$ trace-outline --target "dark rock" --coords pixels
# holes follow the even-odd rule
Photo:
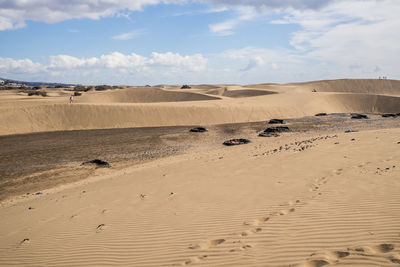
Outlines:
[[[276,127],[269,127],[263,131],[265,132],[263,133],[275,133],[288,132],[292,131],[288,128],[290,127],[284,126],[278,126]]]
[[[395,117],[399,116],[399,114],[389,113],[385,114],[380,115],[385,118],[391,117]]]
[[[190,132],[207,132],[207,129],[203,127],[197,127],[190,129]]]
[[[346,130],[345,133],[346,133],[359,132],[357,130]]]
[[[264,137],[279,137],[280,135],[276,133],[270,133],[262,132],[257,136]]]
[[[354,113],[355,114],[351,114],[351,119],[368,119],[368,116],[367,115]]]
[[[318,113],[316,114],[314,115],[316,116],[327,116],[327,113]]]
[[[90,164],[94,164],[99,168],[109,168],[111,167],[109,163],[105,161],[99,159],[96,159],[82,163],[82,165]]]
[[[243,139],[242,138],[238,139],[234,139],[228,140],[224,142],[223,141],[223,145],[230,146],[246,144],[250,143],[251,141],[247,139]]]
[[[280,119],[272,119],[267,123],[272,124],[284,124],[284,120]]]

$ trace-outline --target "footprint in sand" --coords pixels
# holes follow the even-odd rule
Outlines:
[[[252,246],[248,244],[245,244],[241,246],[241,250],[245,250],[253,248],[252,247]]]
[[[196,257],[192,257],[181,264],[184,266],[189,265],[194,263],[198,263],[202,260],[203,260],[209,256],[207,255],[201,255],[203,256]]]
[[[251,235],[249,234],[258,233],[262,231],[262,228],[258,227],[254,228],[253,228],[245,231],[240,234],[241,237],[245,237]]]
[[[336,264],[342,259],[351,255],[354,255],[368,257],[380,257],[385,258],[390,261],[394,263],[400,263],[400,254],[395,254],[391,253],[396,247],[392,244],[383,243],[376,246],[368,247],[370,246],[352,248],[348,248],[347,251],[334,251],[324,252],[320,254],[314,253],[310,255],[315,259],[309,259],[303,266],[310,267],[317,267],[326,265],[331,264]]]
[[[295,208],[291,208],[289,209],[281,210],[279,213],[279,215],[284,216],[282,215],[286,215],[290,213],[295,211]]]
[[[256,219],[251,222],[243,222],[243,225],[246,225],[257,226],[269,220],[269,217],[261,217],[263,218]]]
[[[304,267],[319,267],[324,266],[330,264],[330,263],[324,260],[310,260],[312,261],[308,261],[305,265],[304,263]]]
[[[25,238],[21,241],[20,242],[18,246],[21,246],[25,244],[30,243],[30,239],[29,238]]]
[[[332,251],[330,252],[325,252],[321,254],[317,255],[318,254],[314,253],[310,256],[316,257],[318,259],[312,259],[307,261],[305,265],[305,266],[310,267],[316,267],[323,266],[331,264],[338,262],[339,259],[344,258],[350,255],[350,253],[346,251]]]
[[[225,242],[225,239],[214,239],[216,240],[211,240],[198,244],[194,245],[190,245],[189,248],[192,249],[207,249],[218,246],[219,245]]]
[[[290,201],[287,203],[289,206],[293,206],[300,203],[300,200],[296,200],[294,201]]]
[[[373,247],[372,246],[372,250],[376,251],[378,253],[386,253],[391,251],[394,250],[394,245],[392,244],[380,244],[380,245]]]
[[[106,226],[104,225],[106,224],[101,224],[96,227],[96,232],[98,232],[104,230]]]
[[[262,231],[262,228],[258,227],[256,228],[252,228],[250,231],[254,233],[258,233]]]
[[[235,243],[239,243],[241,244],[239,248],[235,249],[231,249],[228,251],[232,253],[233,252],[234,252],[246,250],[250,249],[254,246],[247,244],[242,244],[240,240],[238,241],[232,242]]]
[[[365,256],[369,255],[370,254],[384,254],[393,251],[395,247],[393,246],[395,245],[391,244],[390,244],[385,243],[374,246],[369,246],[353,248],[354,249],[349,248],[348,251],[353,251],[353,253],[358,255]]]
[[[337,175],[341,175],[343,171],[343,169],[338,169],[333,172]]]

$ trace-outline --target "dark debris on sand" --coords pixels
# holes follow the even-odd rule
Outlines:
[[[227,146],[231,146],[238,145],[247,144],[251,142],[250,140],[241,138],[239,139],[231,139],[224,142],[223,141],[223,145]]]
[[[207,129],[203,127],[197,127],[190,129],[190,132],[207,132]]]
[[[316,116],[327,116],[327,113],[318,113],[316,114],[314,115]]]
[[[99,159],[96,159],[82,163],[82,165],[91,164],[95,164],[97,168],[109,168],[111,167],[109,163],[105,161]]]

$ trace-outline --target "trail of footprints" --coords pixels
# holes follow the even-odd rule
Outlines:
[[[320,141],[321,140],[325,140],[333,138],[338,138],[338,135],[328,135],[326,136],[322,136],[308,139],[300,141],[296,141],[289,144],[286,144],[282,145],[278,148],[273,149],[265,151],[265,152],[257,154],[254,154],[253,157],[262,156],[266,156],[272,154],[273,154],[284,151],[288,151],[299,152],[304,151],[315,146],[314,142]]]
[[[228,238],[223,238],[211,240],[198,244],[188,246],[189,249],[207,250],[225,244],[231,243],[237,245],[236,248],[229,249],[228,252],[232,253],[250,249],[254,246],[252,244],[247,244],[245,239],[250,235],[262,232],[262,225],[275,217],[283,216],[295,212],[298,206],[307,204],[299,200],[289,201],[286,205],[288,207],[279,211],[272,212],[267,216],[255,220],[251,222],[245,222],[242,224],[249,226],[248,230],[244,231],[239,234],[235,233],[228,235],[237,237],[239,238],[228,240]],[[352,255],[368,257],[380,257],[385,259],[392,263],[400,264],[400,252],[395,252],[395,246],[392,244],[382,244],[372,247],[347,248],[347,250],[339,251],[333,251],[325,252],[322,254],[312,253],[305,264],[299,266],[312,267],[318,267],[336,263],[342,259]],[[327,177],[316,178],[309,188],[310,195],[308,199],[313,199],[323,193],[319,192],[322,186],[328,182]],[[183,262],[181,265],[188,265],[201,262],[209,257],[208,253],[199,256],[193,257]],[[369,161],[352,167],[364,168],[372,163]],[[343,173],[343,169],[337,169],[332,172],[332,175],[340,175]],[[389,159],[385,161],[391,161]]]
[[[345,258],[353,256],[360,257],[366,257],[383,260],[390,264],[391,263],[400,265],[400,256],[399,247],[393,244],[384,243],[374,246],[370,246],[350,248],[340,251],[330,251],[318,253],[312,253],[305,263],[298,266],[311,267],[317,267],[326,266],[339,263]]]
[[[189,249],[196,250],[201,250],[205,252],[210,249],[221,245],[228,244],[230,248],[227,250],[229,253],[233,253],[251,249],[252,249],[254,245],[246,243],[246,237],[251,236],[249,235],[257,234],[263,231],[262,225],[274,218],[277,217],[285,216],[296,211],[296,208],[300,206],[306,204],[299,199],[291,201],[281,206],[286,206],[286,208],[276,211],[269,213],[267,216],[259,218],[249,222],[243,222],[243,225],[250,227],[248,229],[239,233],[232,233],[227,236],[232,236],[235,238],[222,238],[211,240],[206,241],[198,244],[192,244],[188,246]],[[314,183],[311,184],[309,190],[312,194],[310,195],[310,199],[315,198],[316,196],[322,194],[317,192],[321,186],[328,182],[326,176],[321,178],[315,179]],[[182,262],[183,266],[199,263],[203,260],[207,259],[211,255],[205,254],[200,255],[192,257]],[[340,173],[342,169],[335,171]]]

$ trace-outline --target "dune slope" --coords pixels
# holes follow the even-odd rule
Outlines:
[[[0,221],[0,266],[7,266],[186,266],[327,266],[331,265],[372,266],[397,266],[400,258],[399,220],[400,214],[400,187],[399,151],[395,145],[400,131],[390,130],[319,136],[297,134],[272,144],[265,139],[256,140],[253,145],[212,150],[159,161],[123,171],[98,170],[98,179],[56,192],[49,192],[0,209],[1,217],[8,219]],[[310,148],[298,152],[298,146],[293,144],[293,140],[302,141],[313,140]],[[273,153],[273,149],[286,144],[290,149]]]

